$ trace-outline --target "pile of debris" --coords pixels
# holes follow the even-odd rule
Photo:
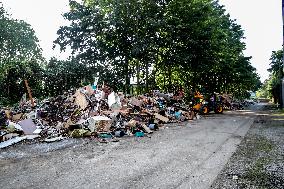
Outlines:
[[[125,95],[120,92],[116,93],[108,87],[98,88],[90,85],[76,90],[71,90],[57,97],[46,99],[40,102],[22,101],[17,108],[10,109],[8,108],[0,110],[0,148],[4,148],[22,140],[40,138],[42,141],[49,142],[61,140],[68,137],[96,137],[103,142],[108,138],[131,136],[142,137],[146,134],[149,134],[158,129],[163,124],[173,122],[179,122],[198,118],[197,113],[179,99],[173,98],[169,95],[156,91],[151,94],[136,96]]]

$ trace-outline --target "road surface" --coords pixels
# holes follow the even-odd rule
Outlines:
[[[148,137],[139,138],[133,137],[124,137],[118,142],[111,142],[106,144],[100,143],[96,140],[84,139],[71,139],[49,144],[42,143],[38,144],[18,144],[13,147],[0,151],[0,189],[13,188],[112,188],[118,189],[133,188],[139,189],[144,188],[186,188],[201,189],[209,188],[218,174],[222,169],[249,129],[253,122],[254,116],[252,112],[236,113],[225,113],[221,115],[211,115],[198,120],[191,121],[183,124],[176,124],[168,125]]]

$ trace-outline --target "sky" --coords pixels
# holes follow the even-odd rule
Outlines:
[[[60,59],[64,59],[68,57],[67,53],[60,53],[59,48],[52,50],[53,45],[53,41],[58,37],[56,33],[60,26],[69,24],[64,19],[62,15],[63,13],[68,12],[69,8],[68,4],[69,0],[0,0],[3,4],[5,9],[8,13],[12,15],[12,18],[16,19],[20,19],[25,21],[30,24],[35,31],[36,35],[40,41],[40,45],[43,50],[43,56],[48,59],[54,56]]]
[[[263,81],[268,78],[269,74],[267,70],[269,67],[270,58],[272,51],[281,49],[283,40],[282,35],[282,15],[281,0],[219,0],[220,4],[225,5],[225,8],[234,20],[235,18],[237,23],[241,25],[245,35],[246,39],[244,40],[247,48],[244,53],[247,56],[252,56],[251,64],[257,69],[257,71],[261,77],[262,82]]]
[[[244,41],[248,48],[243,52],[247,56],[252,56],[251,64],[257,69],[262,81],[268,78],[269,74],[267,70],[269,67],[269,59],[273,50],[279,50],[282,45],[282,23],[281,0],[219,0],[220,4],[224,4],[228,14],[230,14],[232,19],[236,19],[236,22],[241,25],[244,31],[246,39]],[[43,55],[48,59],[53,56],[62,59],[66,58],[68,53],[60,53],[58,48],[52,51],[53,41],[58,37],[56,33],[60,26],[68,24],[63,18],[62,14],[68,11],[68,0],[0,0],[4,5],[5,9],[11,14],[13,18],[24,20],[32,26],[36,33],[36,34],[40,41],[40,45],[43,50]]]

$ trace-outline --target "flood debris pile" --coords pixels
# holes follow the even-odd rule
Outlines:
[[[2,108],[0,111],[0,148],[4,148],[20,141],[30,139],[38,138],[39,141],[50,142],[61,140],[70,137],[76,138],[81,137],[90,137],[100,139],[103,143],[108,139],[112,139],[125,136],[131,136],[142,137],[159,129],[163,124],[195,119],[200,116],[188,106],[180,100],[175,99],[169,95],[161,93],[156,91],[151,94],[136,96],[125,95],[120,92],[116,93],[108,87],[98,88],[94,89],[91,85],[76,90],[72,89],[62,95],[35,102],[36,106],[32,107],[31,101],[23,101],[15,108]]]

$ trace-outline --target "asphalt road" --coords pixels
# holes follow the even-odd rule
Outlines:
[[[89,139],[72,139],[50,144],[20,144],[10,148],[0,151],[0,188],[53,188],[124,188],[187,188],[200,189],[209,188],[233,153],[245,135],[252,124],[254,117],[253,113],[226,113],[222,115],[211,115],[195,121],[188,122],[182,125],[175,124],[166,126],[148,137],[141,138],[131,137],[122,138],[119,142],[112,142],[105,144]]]

